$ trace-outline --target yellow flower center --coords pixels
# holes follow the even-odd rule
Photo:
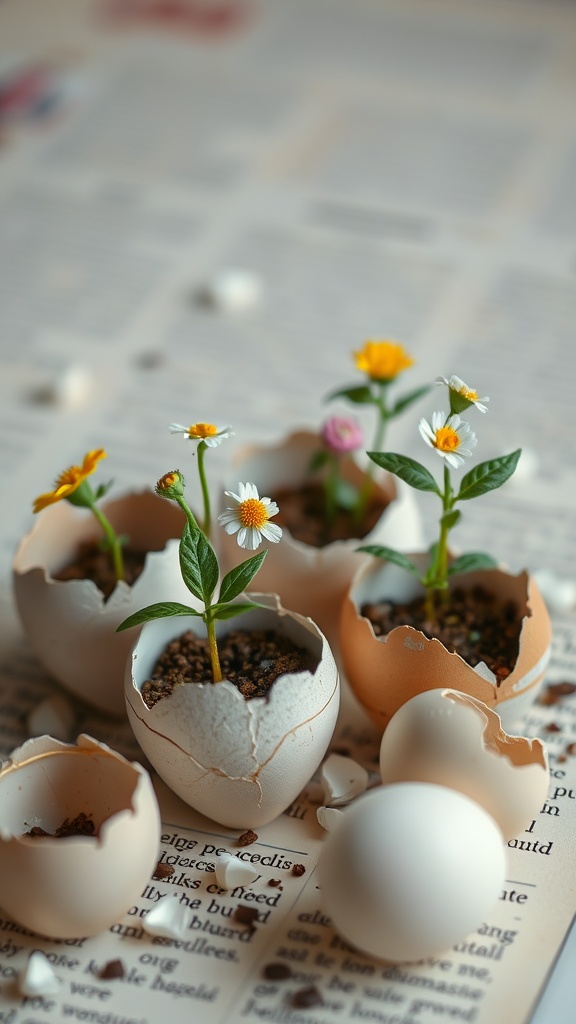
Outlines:
[[[437,449],[444,452],[451,452],[457,449],[460,443],[460,438],[454,429],[448,426],[440,427],[436,432],[434,445]]]
[[[58,489],[64,486],[72,487],[76,487],[80,484],[87,474],[78,466],[72,466],[61,472],[55,483],[55,489]]]
[[[218,432],[216,424],[199,422],[192,425],[188,428],[188,433],[190,438],[195,438],[202,439],[215,436]]]
[[[356,367],[374,380],[390,380],[394,378],[402,371],[412,366],[414,361],[407,353],[401,344],[386,340],[381,341],[369,340],[364,345],[362,349],[354,353]]]
[[[160,479],[157,484],[157,490],[165,490],[171,488],[176,482],[178,478],[178,474],[175,472],[169,472]]]
[[[250,527],[259,529],[265,524],[268,519],[266,508],[262,502],[255,498],[249,498],[240,503],[238,507],[238,514],[241,524],[245,527]]]
[[[464,385],[459,389],[459,394],[466,399],[473,402],[478,399],[478,395],[476,390],[468,388]]]

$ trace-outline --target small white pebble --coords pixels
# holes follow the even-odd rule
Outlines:
[[[352,758],[337,754],[330,754],[324,762],[321,768],[320,776],[326,805],[337,806],[348,803],[367,789],[369,780],[368,772]]]
[[[202,303],[224,312],[240,312],[252,309],[259,305],[262,295],[262,287],[260,278],[252,272],[238,268],[228,268],[217,272],[211,280],[202,286],[199,292],[199,298]]]
[[[576,604],[576,584],[573,580],[560,576],[549,569],[541,569],[533,572],[533,576],[541,592],[545,602],[551,612],[559,613],[571,610]]]
[[[342,811],[334,807],[322,806],[318,808],[316,813],[318,822],[326,831],[331,831],[335,826],[343,813]]]
[[[57,993],[61,989],[61,984],[45,954],[37,949],[30,954],[26,965],[19,977],[19,988],[22,995],[28,997],[49,995]]]
[[[142,919],[142,925],[145,931],[152,935],[176,939],[182,939],[186,937],[190,916],[187,906],[180,903],[178,899],[173,896],[165,895]]]
[[[28,730],[30,737],[49,735],[59,740],[67,742],[71,737],[75,723],[75,715],[69,702],[62,695],[55,695],[45,699],[32,709],[27,720]]]
[[[243,862],[236,856],[228,853],[224,853],[216,860],[215,869],[216,879],[219,886],[226,889],[233,888],[239,885],[244,885],[249,883],[257,877],[258,873],[252,866]]]

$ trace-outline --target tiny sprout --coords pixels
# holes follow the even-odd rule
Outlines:
[[[450,561],[448,553],[448,535],[461,519],[461,511],[455,507],[457,503],[480,496],[503,485],[514,473],[521,454],[520,448],[508,455],[480,463],[463,476],[458,491],[453,488],[450,470],[460,468],[476,446],[477,438],[469,423],[460,418],[460,413],[472,405],[484,414],[488,397],[479,398],[476,391],[468,387],[460,378],[453,375],[448,379],[439,376],[437,383],[448,386],[449,413],[433,412],[431,423],[422,417],[418,429],[422,438],[444,461],[443,486],[438,485],[433,475],[420,463],[406,456],[389,452],[368,452],[369,456],[376,465],[394,474],[415,489],[435,493],[442,502],[438,540],[431,546],[428,566],[423,576],[407,556],[390,548],[374,545],[364,546],[358,549],[395,563],[418,577],[426,590],[426,612],[430,621],[434,621],[437,597],[447,597],[449,577],[455,574],[496,567],[497,563],[491,556],[480,552],[464,554]]]
[[[235,600],[250,585],[268,552],[264,551],[247,559],[231,570],[222,578],[216,598],[220,569],[215,550],[194,516],[185,498],[185,481],[180,471],[174,470],[161,477],[156,486],[156,493],[167,499],[176,501],[184,513],[186,518],[179,549],[180,565],[183,580],[189,591],[201,604],[203,611],[175,602],[161,602],[145,607],[122,622],[118,629],[120,631],[153,619],[177,615],[195,616],[201,618],[206,627],[214,683],[221,682],[222,675],[215,628],[215,621],[229,619],[258,605],[248,598],[242,601]],[[238,541],[241,547],[255,549],[263,537],[279,542],[281,535],[280,528],[266,521],[279,509],[268,499],[259,499],[255,484],[239,484],[238,510],[228,510],[219,517],[228,532],[238,532]],[[242,506],[255,501],[263,510],[259,524],[231,520],[231,513],[242,516]]]
[[[90,451],[85,455],[81,466],[74,465],[69,467],[60,474],[55,483],[53,491],[41,494],[34,501],[33,512],[38,513],[50,505],[65,500],[78,507],[89,508],[104,532],[103,547],[110,552],[117,581],[124,579],[124,572],[122,552],[122,541],[116,534],[107,518],[97,506],[97,502],[108,492],[112,484],[101,485],[94,491],[87,479],[95,470],[100,461],[108,456],[104,449],[96,449]]]

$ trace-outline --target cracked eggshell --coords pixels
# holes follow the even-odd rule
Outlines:
[[[507,841],[519,835],[539,813],[548,793],[549,771],[545,747],[540,740],[508,735],[502,728],[498,714],[473,697],[453,690],[440,689],[424,692],[412,698],[398,710],[389,723],[382,739],[380,754],[381,777],[384,784],[400,782],[427,782],[445,786],[467,795],[487,810],[497,823]]]
[[[281,544],[270,545],[265,560],[258,573],[258,587],[263,591],[277,593],[285,607],[312,618],[327,638],[334,653],[338,651],[338,623],[341,604],[356,570],[369,557],[355,551],[361,542],[357,539],[333,542],[321,548],[298,541],[284,526]],[[296,487],[310,480],[309,463],[321,444],[318,433],[302,430],[290,434],[281,442],[267,446],[246,447],[237,454],[226,488],[237,493],[238,480],[249,480],[256,484],[261,495],[273,497],[284,487]],[[422,543],[420,518],[412,490],[392,475],[378,472],[374,479],[376,488],[388,505],[372,531],[362,539],[362,543],[383,543],[405,551]],[[243,560],[244,552],[238,546],[236,537],[223,534],[222,553],[227,569]],[[367,479],[366,474],[350,456],[341,460],[342,477],[358,487]]]
[[[135,645],[126,672],[126,697],[129,720],[143,752],[170,788],[187,803],[215,821],[233,828],[255,827],[271,821],[289,806],[319,766],[332,736],[339,707],[339,679],[334,659],[326,640],[312,621],[283,609],[275,595],[255,595],[268,606],[239,615],[234,621],[234,628],[246,629],[271,628],[311,651],[318,665],[313,674],[305,672],[279,677],[266,697],[246,701],[235,686],[226,680],[216,684],[187,684],[176,688],[170,696],[147,708],[140,691],[167,643],[189,629],[206,634],[201,620],[176,617],[146,623]],[[231,626],[226,622],[216,624],[221,635]]]
[[[127,535],[134,548],[148,551],[144,570],[132,587],[120,581],[107,602],[91,580],[58,581],[53,576],[73,560],[79,544],[99,537],[97,523],[89,512],[62,501],[43,510],[37,517],[33,528],[20,543],[13,564],[13,588],[21,623],[35,655],[49,674],[68,690],[102,711],[117,715],[125,714],[123,686],[125,664],[134,641],[134,631],[115,633],[116,627],[130,614],[155,601],[178,600],[190,603],[190,595],[181,578],[178,556],[178,545],[183,523],[182,511],[148,490],[124,496],[102,506],[118,533]]]
[[[358,570],[342,606],[340,620],[340,646],[344,672],[353,692],[380,730],[384,731],[391,718],[404,703],[420,692],[445,687],[469,694],[498,713],[506,729],[511,729],[535,699],[543,683],[551,649],[551,623],[545,604],[535,581],[525,571],[517,575],[494,569],[452,577],[450,585],[471,589],[479,585],[492,592],[503,602],[517,602],[522,618],[518,658],[510,675],[499,685],[484,664],[472,669],[458,654],[449,652],[438,640],[426,638],[423,633],[409,626],[400,626],[391,631],[386,638],[377,638],[370,621],[359,612],[364,603],[382,600],[409,601],[423,591],[415,577],[395,565],[373,559]],[[410,555],[411,560],[424,569],[426,556]]]
[[[110,927],[136,902],[157,861],[160,838],[160,819],[157,801],[147,771],[87,735],[79,735],[76,745],[62,743],[46,735],[30,740],[15,751],[0,771],[0,804],[3,808],[0,829],[0,907],[22,926],[49,938],[63,939],[90,936]],[[36,825],[52,833],[68,818],[73,819],[81,812],[92,815],[98,833],[94,836],[31,837],[24,834]]]

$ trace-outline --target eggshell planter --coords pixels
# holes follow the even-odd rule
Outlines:
[[[509,731],[534,700],[543,682],[550,655],[551,625],[546,606],[533,579],[525,572],[515,575],[494,569],[452,577],[451,584],[469,590],[480,584],[501,602],[515,601],[523,614],[517,661],[509,676],[498,686],[494,675],[483,664],[472,668],[458,654],[449,652],[438,639],[429,639],[420,631],[410,626],[398,626],[384,638],[377,638],[370,621],[359,612],[365,603],[384,599],[399,602],[409,601],[423,591],[415,577],[395,565],[373,559],[358,571],[342,606],[340,621],[340,643],[344,672],[353,692],[379,729],[383,732],[394,713],[411,698],[424,691],[444,687],[460,691],[482,702],[498,713],[505,729]],[[411,560],[424,568],[424,556],[411,556]]]
[[[157,862],[160,838],[160,818],[156,799],[148,773],[138,764],[129,762],[108,747],[83,734],[73,746],[46,736],[32,739],[16,750],[0,770],[0,803],[3,809],[0,830],[0,907],[22,926],[49,938],[66,939],[93,935],[119,921],[138,898]],[[92,817],[97,834],[62,838],[25,836],[36,825],[53,834],[67,818],[73,820],[82,812]]]
[[[326,636],[333,650],[338,650],[338,624],[340,607],[355,572],[368,558],[356,551],[360,544],[381,543],[408,551],[421,543],[420,519],[412,490],[392,475],[376,471],[373,480],[387,506],[374,528],[361,539],[335,541],[321,548],[296,540],[285,527],[281,542],[269,545],[267,556],[258,574],[258,587],[264,591],[277,593],[285,607],[312,618]],[[264,447],[246,447],[239,453],[233,465],[235,476],[229,477],[227,489],[237,493],[238,481],[255,483],[261,495],[272,496],[283,487],[296,487],[310,481],[309,463],[322,445],[318,435],[308,431],[296,431],[279,443]],[[234,537],[224,534],[222,542],[223,558],[228,567],[238,564],[245,556]],[[367,475],[350,456],[342,460],[342,477],[357,487],[362,487]]]
[[[126,675],[126,697],[129,720],[141,748],[167,785],[184,801],[212,819],[229,827],[256,827],[274,819],[289,806],[320,764],[334,731],[339,705],[339,681],[335,662],[327,642],[313,622],[283,609],[275,596],[257,595],[268,607],[247,612],[230,621],[219,624],[219,636],[231,629],[272,629],[313,653],[316,669],[277,678],[266,697],[247,701],[232,683],[202,684],[189,683],[180,686],[149,709],[140,692],[167,643],[189,629],[205,636],[201,619],[181,617],[158,620],[145,624],[135,645]]]
[[[125,664],[134,640],[134,633],[116,633],[116,627],[132,613],[155,601],[170,600],[190,602],[190,595],[182,581],[178,556],[178,545],[184,518],[179,509],[150,491],[126,495],[102,506],[117,533],[127,535],[134,549],[147,551],[145,567],[132,587],[121,580],[107,601],[92,580],[56,580],[53,576],[75,559],[79,544],[100,538],[98,524],[89,512],[62,501],[47,508],[39,514],[32,529],[20,543],[13,564],[13,588],[20,619],[32,650],[47,672],[68,690],[102,711],[117,715],[125,715],[123,684]]]

